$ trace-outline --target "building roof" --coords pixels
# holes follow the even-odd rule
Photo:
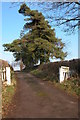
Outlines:
[[[7,61],[0,59],[0,68],[3,67],[8,67],[9,65]]]

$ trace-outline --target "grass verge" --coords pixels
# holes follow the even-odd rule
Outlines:
[[[11,76],[12,84],[9,86],[8,86],[5,84],[2,85],[2,116],[5,117],[6,117],[6,114],[7,116],[9,106],[15,93],[16,87],[16,81],[15,76],[13,71],[11,72]]]
[[[62,89],[70,94],[78,96],[80,96],[80,78],[79,77],[75,78],[74,77],[67,80],[61,83],[60,84],[57,76],[56,78],[56,75],[52,72],[47,70],[48,68],[45,70],[39,69],[38,67],[38,69],[31,71],[31,74],[35,75],[36,77],[40,78],[45,81],[49,81],[49,83],[50,83],[61,89]]]

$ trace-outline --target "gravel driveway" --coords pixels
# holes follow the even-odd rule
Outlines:
[[[10,106],[7,118],[78,118],[78,99],[68,95],[68,94],[61,90],[49,84],[47,83],[49,82],[45,82],[35,77],[29,73],[17,72],[16,71],[17,83],[17,89],[11,105]]]

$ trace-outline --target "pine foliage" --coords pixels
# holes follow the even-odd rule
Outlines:
[[[44,16],[43,16],[41,12],[39,12],[36,10],[32,10],[27,6],[25,5],[27,4],[23,4],[23,6],[22,4],[19,10],[19,13],[25,16],[27,16],[26,20],[25,18],[26,23],[23,28],[26,33],[21,36],[21,39],[14,40],[13,42],[9,44],[5,44],[3,45],[5,49],[5,51],[8,51],[13,52],[14,58],[15,56],[16,60],[18,60],[22,59],[23,62],[26,66],[31,67],[32,67],[40,61],[40,64],[50,62],[49,58],[51,57],[51,58],[55,57],[56,58],[60,58],[62,60],[66,57],[67,53],[63,52],[63,49],[65,45],[66,44],[62,43],[61,39],[56,38],[55,35],[54,29],[52,29],[48,22],[49,21],[46,21]]]

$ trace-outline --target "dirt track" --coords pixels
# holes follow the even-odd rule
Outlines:
[[[47,83],[49,82],[44,82],[35,77],[28,73],[27,74],[25,73],[18,72],[16,73],[17,79],[17,88],[16,93],[13,100],[12,104],[11,104],[9,112],[7,117],[10,118],[77,118],[78,116],[78,104],[77,99],[73,97],[68,95],[64,92],[56,88],[49,84]]]

